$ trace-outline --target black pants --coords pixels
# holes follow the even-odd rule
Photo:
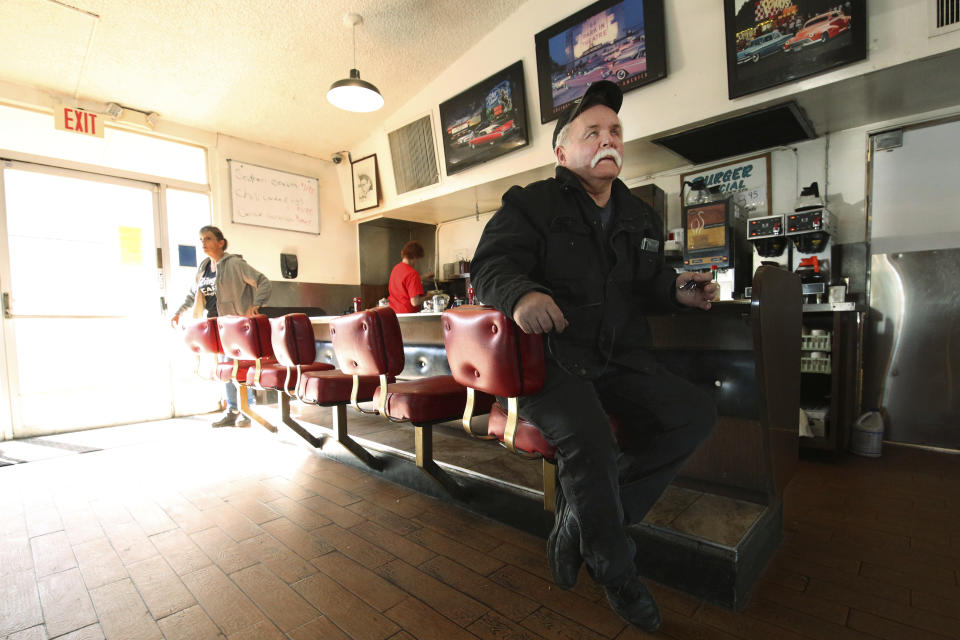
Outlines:
[[[707,393],[660,367],[651,373],[638,372],[612,365],[594,380],[568,373],[548,358],[545,385],[540,393],[519,399],[519,415],[536,425],[556,448],[560,485],[581,531],[581,554],[595,581],[601,585],[616,584],[633,575],[635,546],[625,529],[627,524],[640,522],[676,474],[684,462],[709,435],[716,421],[715,406]],[[619,447],[611,430],[608,414],[617,416],[623,433],[623,449]]]

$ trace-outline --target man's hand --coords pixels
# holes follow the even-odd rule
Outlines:
[[[569,324],[551,296],[537,291],[531,291],[521,297],[515,305],[513,313],[513,319],[520,328],[527,334],[539,334],[554,331],[561,334]]]
[[[676,300],[681,304],[706,310],[711,308],[711,302],[719,289],[719,285],[713,281],[710,273],[704,272],[683,272],[676,277]]]
[[[247,309],[247,311],[243,315],[249,317],[258,314],[259,310],[259,306],[258,305],[254,305]]]

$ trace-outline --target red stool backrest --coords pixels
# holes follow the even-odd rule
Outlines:
[[[271,330],[271,342],[274,355],[279,363],[287,367],[314,363],[316,356],[316,347],[312,323],[307,315],[302,313],[294,313],[270,320]]]
[[[459,384],[502,397],[516,397],[536,393],[542,388],[544,379],[544,354],[542,336],[533,334],[526,334],[516,326],[514,322],[496,309],[478,306],[462,306],[444,312],[441,320],[447,357],[453,377]]]
[[[341,370],[346,374],[357,375],[380,375],[397,376],[404,368],[404,358],[402,337],[398,320],[394,311],[388,307],[379,307],[360,311],[331,320],[330,327],[331,341]]]
[[[217,318],[217,322],[220,339],[224,354],[233,359],[246,360],[255,360],[261,358],[273,357],[273,350],[271,344],[269,319],[264,315],[248,316],[221,316]]]
[[[184,335],[184,340],[190,350],[196,354],[210,353],[217,354],[222,352],[216,318],[206,318],[187,321],[181,324]]]

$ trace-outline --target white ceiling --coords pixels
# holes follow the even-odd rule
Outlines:
[[[0,0],[0,80],[88,101],[113,102],[144,112],[158,112],[163,119],[322,158],[352,147],[500,22],[506,20],[525,0],[489,0],[466,2],[459,0]],[[378,86],[386,101],[385,108],[370,114],[347,113],[330,105],[324,96],[331,82],[346,77],[353,64],[352,31],[342,23],[344,14],[358,12],[365,21],[356,28],[356,62],[362,78]]]

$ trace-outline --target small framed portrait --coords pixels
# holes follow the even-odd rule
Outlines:
[[[735,98],[826,71],[866,58],[866,0],[797,0],[789,2],[756,2],[745,0],[724,0],[725,34],[729,98]]]
[[[608,80],[618,84],[624,93],[666,77],[665,30],[663,0],[600,0],[535,35],[535,42],[541,121],[543,125],[557,118],[571,102],[582,96],[588,85],[599,80]]]
[[[443,144],[446,173],[451,175],[528,145],[528,138],[523,66],[522,61],[518,61],[439,105],[443,134]]]
[[[380,193],[376,155],[372,154],[351,163],[354,200],[354,208],[355,212],[376,208],[379,204]]]

